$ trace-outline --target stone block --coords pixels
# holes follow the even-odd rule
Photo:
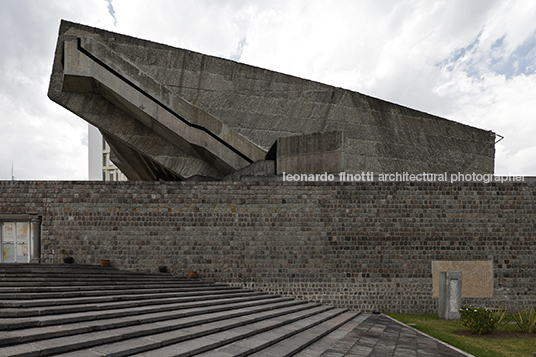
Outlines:
[[[432,261],[433,297],[440,297],[439,293],[440,285],[439,281],[440,277],[440,272],[449,271],[460,271],[463,275],[462,297],[467,298],[476,298],[493,297],[493,261]]]
[[[440,288],[438,310],[439,319],[456,320],[460,318],[460,313],[462,294],[462,272],[440,272]]]
[[[100,346],[94,347],[90,350],[100,353],[101,356],[123,356],[135,354],[150,350],[155,349],[161,346],[161,342],[153,340],[149,337],[145,338],[138,338],[126,340]]]

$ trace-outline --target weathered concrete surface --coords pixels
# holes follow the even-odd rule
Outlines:
[[[494,173],[494,133],[478,129],[347,90],[255,67],[69,22],[62,21],[60,29],[49,90],[49,97],[97,127],[112,145],[118,167],[132,180],[183,179],[198,176],[220,179],[263,159],[277,160],[273,156],[276,140],[286,137],[296,137],[306,146],[317,142],[306,143],[307,139],[332,138],[327,133],[340,132],[343,146],[334,152],[321,152],[322,142],[313,155],[301,149],[295,150],[296,155],[284,159],[287,165],[299,165],[294,171],[302,170],[329,171],[335,168],[351,173],[366,171],[381,172],[459,172]]]
[[[302,173],[320,174],[325,172],[332,173],[337,173],[345,171],[344,158],[344,138],[343,131],[339,131],[301,135],[279,138],[277,141],[277,173],[301,174]]]

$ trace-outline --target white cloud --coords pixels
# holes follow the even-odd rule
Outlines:
[[[536,73],[529,76],[521,75],[508,79],[503,75],[489,73],[479,78],[469,77],[466,72],[460,71],[454,73],[443,73],[445,79],[443,85],[435,89],[443,99],[452,103],[453,109],[449,116],[459,121],[485,129],[491,130],[505,137],[497,146],[496,165],[496,172],[502,174],[510,172],[534,175],[536,174],[536,160],[527,156],[535,146],[533,138],[536,131],[536,101]],[[526,159],[527,163],[521,163],[521,159]]]
[[[354,90],[495,132],[506,137],[497,145],[496,168],[497,173],[515,172],[536,176],[536,165],[531,164],[535,153],[532,137],[535,129],[536,65],[536,2],[531,0],[505,1],[496,0],[408,1],[391,0],[361,1],[342,0],[331,2],[315,0],[293,1],[188,0],[180,1],[112,0],[28,1],[0,0],[0,49],[0,108],[0,177],[6,171],[10,177],[11,160],[15,161],[15,175],[21,179],[86,179],[87,173],[86,123],[49,100],[46,95],[60,18],[221,57],[238,59],[242,62]],[[113,6],[115,19],[110,12],[109,3]]]
[[[533,20],[536,16],[536,2],[504,2],[490,11],[490,15],[482,25],[478,35],[471,41],[472,45],[460,50],[441,64],[441,71],[432,90],[447,105],[440,114],[454,120],[462,122],[481,128],[491,130],[505,137],[496,147],[496,173],[500,174],[517,173],[536,176],[536,166],[530,156],[535,151],[532,138],[536,130],[535,114],[536,110],[536,73],[534,69],[536,56],[528,50],[522,49],[529,44],[536,44],[536,24]],[[524,63],[525,67],[519,68],[519,61]]]
[[[7,1],[3,0],[0,16],[0,47],[2,51],[0,58],[0,108],[0,175],[0,179],[9,179],[11,175],[11,163],[13,162],[16,179],[87,179],[87,148],[83,144],[83,138],[87,131],[86,122],[50,101],[47,96],[48,86],[59,25],[62,18],[97,26],[110,28],[113,21],[107,11],[104,1],[91,3],[79,0],[71,1]]]
[[[536,160],[533,159],[536,157],[536,146],[523,148],[512,155],[507,151],[506,153],[503,145],[498,144],[496,150],[496,156],[500,161],[502,163],[500,167],[496,168],[496,174],[509,175],[522,174],[526,172],[536,172]]]
[[[112,0],[117,20],[117,31],[132,36],[208,54],[228,58],[235,52],[241,40],[245,37],[252,7],[241,1],[186,1],[162,0],[155,2],[143,0]]]

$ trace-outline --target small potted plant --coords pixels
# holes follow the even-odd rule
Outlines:
[[[63,247],[60,251],[63,256],[64,256],[63,261],[65,263],[69,264],[73,264],[74,262],[74,261],[73,257],[70,257],[68,251],[64,248]]]

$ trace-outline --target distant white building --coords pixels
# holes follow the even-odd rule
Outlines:
[[[110,159],[110,146],[107,144],[102,135],[97,128],[89,124],[88,127],[89,166],[89,180],[106,181],[128,181],[127,177],[116,167]]]

